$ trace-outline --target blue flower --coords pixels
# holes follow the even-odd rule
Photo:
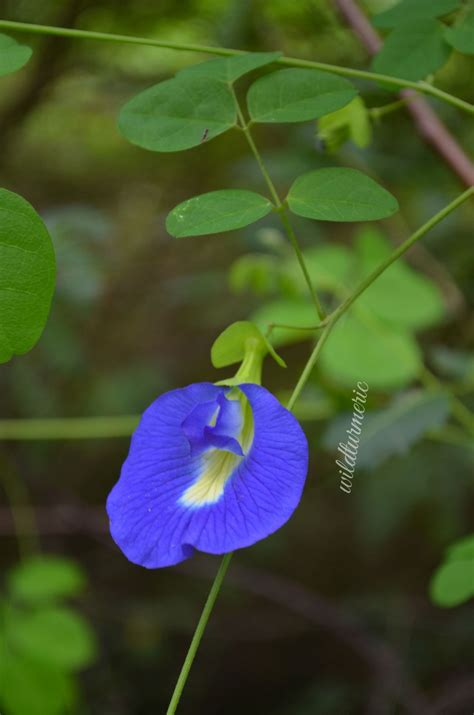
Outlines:
[[[162,394],[144,413],[132,438],[130,450],[119,479],[109,495],[107,506],[112,536],[129,560],[148,568],[162,567],[178,563],[190,557],[197,550],[212,554],[221,554],[250,545],[274,532],[288,520],[299,502],[307,472],[308,448],[305,436],[297,421],[269,391],[257,384],[241,384],[236,387],[219,386],[209,383],[198,383]]]

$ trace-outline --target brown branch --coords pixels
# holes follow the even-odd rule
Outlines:
[[[467,186],[474,185],[474,165],[469,158],[426,100],[418,96],[411,90],[401,90],[400,96],[409,100],[406,107],[413,119],[420,135],[431,145],[463,182]],[[333,0],[336,6],[347,23],[358,37],[370,55],[376,54],[380,49],[382,42],[378,34],[357,4],[356,0]]]

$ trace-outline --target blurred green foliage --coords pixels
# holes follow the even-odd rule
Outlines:
[[[52,236],[58,263],[57,295],[43,338],[33,352],[1,368],[2,418],[117,415],[140,412],[161,391],[198,380],[223,378],[209,363],[209,346],[230,322],[251,317],[265,330],[270,321],[311,326],[316,319],[295,262],[272,215],[231,235],[173,241],[164,230],[169,209],[190,197],[224,187],[264,190],[240,135],[227,134],[184,155],[152,155],[126,143],[116,128],[117,111],[134,95],[205,57],[159,49],[28,37],[34,57],[18,75],[3,78],[0,117],[3,147],[1,184],[26,197],[40,211]],[[259,586],[262,572],[296,582],[362,622],[367,639],[379,637],[398,654],[406,670],[433,698],[456,677],[472,678],[472,559],[449,552],[440,567],[442,551],[473,530],[473,442],[446,413],[453,396],[474,407],[472,206],[465,206],[432,231],[405,261],[395,264],[356,304],[325,352],[297,408],[314,451],[305,499],[288,527],[238,558]],[[138,715],[163,711],[207,588],[207,559],[197,560],[193,571],[140,572],[109,547],[102,505],[127,452],[127,440],[88,440],[83,442],[5,443],[2,447],[31,493],[45,550],[67,553],[86,569],[95,591],[81,602],[101,640],[100,660],[86,621],[63,600],[77,593],[83,579],[73,562],[41,572],[38,562],[18,567],[11,523],[2,512],[2,567],[7,576],[1,608],[1,631],[14,626],[15,637],[3,639],[18,655],[0,660],[6,714]],[[461,189],[443,160],[428,149],[402,108],[374,120],[369,109],[393,103],[393,91],[363,82],[360,87],[369,115],[326,117],[316,125],[259,126],[255,132],[268,167],[283,196],[299,174],[338,164],[368,173],[397,197],[403,211],[376,229],[294,219],[314,283],[332,307],[389,251]],[[337,628],[314,627],[277,586],[268,601],[230,579],[181,705],[183,713],[342,713],[365,712],[376,678],[345,645]],[[368,67],[369,58],[329,2],[186,0],[180,3],[112,2],[2,0],[1,16],[5,18],[265,51],[276,51],[342,65]],[[350,497],[341,494],[332,448],[348,425],[351,391],[359,378],[370,383],[367,450]],[[284,371],[267,359],[264,383],[285,400],[308,355],[314,333],[274,328],[271,336],[290,368]],[[454,51],[436,76],[436,86],[473,102],[473,58]],[[465,148],[473,145],[473,123],[453,108],[436,103],[436,109]],[[61,504],[77,508],[80,516],[53,518]],[[431,589],[435,602],[460,608],[438,610],[429,602],[428,585],[438,566]],[[375,14],[390,4],[374,0],[366,5]],[[444,36],[455,46],[458,22]],[[242,78],[242,96],[250,82]]]

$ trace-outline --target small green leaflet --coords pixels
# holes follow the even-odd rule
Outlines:
[[[69,671],[74,671],[87,665],[93,660],[95,653],[95,641],[88,625],[83,618],[70,609],[65,607],[54,606],[33,611],[13,610],[9,611],[9,630],[12,646],[27,657],[37,661]]]
[[[474,596],[474,536],[472,535],[453,544],[447,549],[444,562],[434,573],[430,586],[430,594],[433,602],[442,607],[451,607],[459,605]]]
[[[73,712],[77,691],[74,681],[69,674],[60,669],[54,668],[40,661],[34,660],[16,653],[10,652],[7,658],[3,657],[0,663],[0,700],[8,715],[63,715],[67,712]]]
[[[430,430],[440,428],[448,419],[450,408],[448,395],[424,391],[413,391],[397,397],[385,408],[371,411],[365,413],[357,460],[357,468],[374,469],[391,457],[405,453]],[[323,445],[331,449],[336,449],[350,422],[352,416],[345,414],[334,419],[323,437]]]
[[[262,253],[241,255],[231,266],[228,276],[230,289],[236,293],[241,293],[247,290],[251,291],[260,296],[275,292],[279,287],[284,291],[284,286],[280,285],[284,270],[276,257]]]
[[[441,321],[444,316],[445,310],[442,296],[436,284],[424,275],[416,271],[399,259],[386,270],[360,297],[357,304],[368,309],[381,319],[393,325],[410,330],[418,330],[430,327]],[[391,254],[394,249],[377,228],[368,225],[359,231],[355,243],[359,281],[365,278]]]
[[[353,274],[354,266],[354,257],[345,246],[329,244],[312,247],[304,251],[303,255],[309,274],[316,289],[330,292],[340,297],[346,293],[346,287]],[[300,286],[302,295],[307,296],[307,287],[301,276],[301,269],[296,260],[292,259],[287,268],[287,273],[293,276]]]
[[[362,98],[357,96],[351,102],[341,109],[326,115],[319,120],[318,125],[318,137],[323,143],[325,148],[328,153],[335,153],[346,141],[351,141],[358,147],[363,148],[369,145],[372,137],[372,128],[368,112],[365,104]]]
[[[85,585],[85,578],[83,572],[75,561],[60,557],[44,555],[24,560],[9,573],[8,580],[9,593],[14,600],[33,604],[73,596],[81,592]]]
[[[424,79],[445,64],[450,54],[450,49],[444,40],[443,25],[435,20],[430,18],[419,21],[415,21],[408,24],[399,26],[389,34],[380,51],[374,58],[372,62],[372,68],[374,72],[397,77],[413,81]]]
[[[350,221],[363,221],[380,219],[391,215],[398,210],[398,202],[392,195],[368,176],[356,170],[348,168],[326,168],[310,172],[297,178],[290,189],[287,199],[289,207],[293,213],[308,218],[320,220],[341,222]]]
[[[0,363],[6,362],[14,355],[25,353],[35,345],[43,330],[48,316],[55,283],[55,257],[50,237],[44,224],[31,205],[21,197],[4,189],[0,189]]]
[[[355,87],[347,80],[336,75],[311,69],[284,69],[265,76],[257,80],[250,88],[247,95],[247,103],[250,116],[253,121],[262,123],[293,122],[301,122],[316,119],[341,108],[350,102],[357,94]]]
[[[236,109],[231,90],[221,81],[197,75],[179,77],[162,82],[137,95],[124,106],[119,115],[118,125],[121,132],[131,143],[152,151],[169,152],[184,150],[197,146],[225,132],[236,124]]]
[[[448,43],[459,52],[470,55],[474,53],[474,7],[463,19],[460,24],[457,24],[445,29],[445,38]]]
[[[234,189],[236,190],[219,190],[194,197],[176,206],[167,217],[166,224],[167,231],[175,237],[197,236],[222,232],[240,228],[251,224],[270,213],[273,207],[272,203],[264,197],[251,191]]]
[[[391,28],[423,19],[441,17],[457,9],[460,4],[460,0],[403,0],[389,9],[374,16],[371,20],[375,26],[381,28]]]
[[[219,368],[226,367],[242,361],[246,355],[249,344],[253,345],[264,356],[268,352],[281,367],[286,367],[285,363],[257,326],[253,322],[247,321],[237,321],[226,328],[216,339],[211,348],[211,361],[214,367]]]
[[[382,323],[373,316],[356,314],[354,308],[335,325],[320,356],[320,368],[325,375],[339,384],[352,388],[358,380],[365,379],[369,382],[371,389],[390,390],[408,385],[418,376],[422,367],[421,355],[415,339],[409,334]]]
[[[278,51],[274,52],[264,52],[246,53],[233,56],[214,59],[188,67],[178,72],[177,77],[199,76],[206,77],[225,82],[232,83],[242,76],[256,69],[264,66],[273,62],[281,56],[281,52]]]
[[[32,55],[32,51],[30,47],[25,45],[20,44],[12,38],[4,34],[0,34],[0,76],[8,75],[15,72],[23,67],[28,62]]]

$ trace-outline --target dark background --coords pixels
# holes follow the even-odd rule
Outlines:
[[[116,113],[129,97],[203,56],[154,48],[23,36],[35,50],[34,59],[20,74],[3,79],[0,97],[1,185],[24,196],[39,210],[51,229],[58,257],[58,288],[51,317],[40,344],[30,353],[0,368],[1,416],[7,418],[136,414],[162,391],[196,381],[221,379],[208,360],[210,344],[231,321],[246,318],[259,302],[250,292],[237,295],[229,289],[228,268],[237,256],[262,247],[261,225],[222,236],[173,241],[163,227],[168,210],[186,197],[227,186],[264,189],[241,135],[231,132],[204,146],[178,154],[154,154],[129,145],[116,131]],[[473,604],[444,610],[430,604],[427,584],[448,543],[468,533],[474,515],[472,450],[426,441],[372,473],[357,472],[351,496],[341,494],[333,456],[318,447],[325,420],[305,422],[312,453],[308,485],[302,504],[289,524],[266,541],[236,555],[193,669],[180,708],[181,714],[266,713],[277,715],[395,713],[417,709],[418,690],[453,703],[472,683]],[[108,535],[103,505],[127,452],[129,439],[2,443],[2,456],[26,486],[35,509],[43,550],[76,558],[86,570],[90,587],[79,604],[99,637],[99,659],[82,676],[77,713],[92,715],[141,715],[164,712],[218,561],[201,555],[182,567],[150,572],[128,564]],[[1,18],[258,50],[280,49],[286,54],[342,65],[368,67],[367,54],[328,0],[289,2],[285,0],[204,0],[111,2],[0,1]],[[462,190],[462,183],[419,135],[404,111],[387,116],[376,128],[373,144],[362,151],[347,143],[335,159],[324,155],[314,135],[314,124],[261,126],[255,134],[279,188],[285,190],[302,168],[335,163],[370,170],[401,201],[401,215],[387,223],[393,239],[399,241]],[[432,232],[412,260],[438,281],[450,303],[448,320],[419,337],[424,351],[439,343],[468,351],[474,337],[472,213],[466,206]],[[473,102],[473,60],[456,54],[437,76],[438,86]],[[290,369],[282,371],[268,362],[264,383],[275,392],[292,388],[309,352],[308,342],[282,350]],[[350,245],[354,231],[350,225],[301,226],[302,242],[335,241]],[[434,105],[464,147],[472,147],[474,129],[469,117],[446,105]],[[7,504],[1,511],[1,569],[8,570],[19,558]],[[392,96],[369,83],[358,83],[369,106],[385,104]],[[459,704],[436,712],[464,714],[473,711],[474,693]],[[337,389],[334,395],[339,410],[347,409],[349,396]]]

